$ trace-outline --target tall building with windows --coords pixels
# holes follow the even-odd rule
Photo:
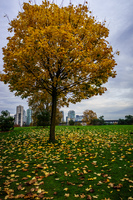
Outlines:
[[[20,126],[24,126],[23,125],[25,121],[25,112],[23,106],[20,105],[16,107],[16,112],[15,119],[16,117],[15,121],[15,125],[16,124]]]
[[[32,123],[32,110],[31,109],[27,109],[27,120],[26,124],[29,125]]]
[[[75,111],[74,110],[70,110],[69,112],[68,110],[68,119],[75,121]]]
[[[64,111],[60,111],[62,114],[61,122],[64,122]]]

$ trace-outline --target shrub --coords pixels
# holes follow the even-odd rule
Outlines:
[[[1,131],[8,131],[14,129],[14,118],[10,116],[9,117],[9,113],[6,109],[6,111],[2,111],[1,113],[0,120],[0,127]]]
[[[69,121],[69,125],[74,125],[74,121],[72,119]]]
[[[49,126],[50,124],[50,113],[47,111],[45,110],[41,112],[37,115],[37,126]]]

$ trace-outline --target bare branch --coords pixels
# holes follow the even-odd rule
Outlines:
[[[62,0],[61,5],[60,3],[60,7],[62,7],[64,0]]]
[[[8,15],[6,14],[3,16],[7,18],[9,23],[11,22]]]

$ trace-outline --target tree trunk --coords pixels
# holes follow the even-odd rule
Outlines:
[[[56,111],[57,99],[57,95],[55,87],[53,90],[52,97],[52,107],[51,118],[50,133],[49,141],[51,142],[55,142],[55,127],[56,115]]]

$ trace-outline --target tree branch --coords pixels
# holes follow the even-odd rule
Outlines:
[[[44,79],[39,79],[31,69],[25,65],[24,66],[27,70],[29,72],[34,76],[37,82],[37,83],[41,84],[42,88],[45,89],[46,89],[46,90],[50,95],[52,91],[51,88],[49,88],[45,86],[44,86],[43,82],[45,82]]]

